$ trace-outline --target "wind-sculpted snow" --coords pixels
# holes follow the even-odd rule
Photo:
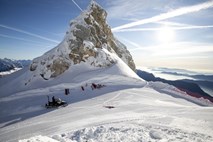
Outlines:
[[[72,132],[59,135],[55,135],[51,138],[60,142],[67,141],[72,140],[70,141],[77,142],[83,141],[104,142],[109,142],[113,141],[118,142],[144,142],[142,141],[149,142],[157,142],[155,141],[161,142],[165,141],[170,142],[168,141],[177,142],[183,142],[187,141],[188,142],[192,141],[209,142],[213,141],[213,137],[207,135],[196,133],[191,132],[191,133],[180,129],[163,126],[140,122],[140,120],[136,120],[132,119],[134,120],[129,120],[121,122],[114,122],[111,124],[104,125],[88,128],[86,128]]]
[[[121,122],[114,122],[104,125],[97,126],[85,128],[80,130],[72,131],[74,132],[63,133],[58,135],[54,135],[48,138],[45,136],[40,136],[34,137],[27,139],[19,141],[22,142],[45,142],[45,141],[49,139],[50,141],[57,142],[113,142],[157,142],[155,141],[162,142],[197,142],[211,142],[213,141],[213,137],[211,136],[198,133],[194,132],[190,132],[175,128],[168,127],[160,125],[156,125],[147,123],[144,123],[138,119],[139,120],[135,119],[131,120],[125,120]]]

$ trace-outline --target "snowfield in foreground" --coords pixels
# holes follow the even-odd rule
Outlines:
[[[29,128],[23,128],[26,129],[43,126],[36,134],[37,136],[20,141],[23,142],[49,141],[70,142],[77,142],[94,141],[98,142],[113,141],[122,141],[126,142],[133,141],[137,142],[140,141],[149,141],[153,142],[158,141],[166,142],[170,141],[175,142],[187,141],[200,142],[213,142],[212,129],[212,108],[198,106],[181,98],[177,99],[165,94],[158,93],[147,87],[142,88],[126,89],[106,94],[98,97],[74,104],[72,104],[65,108],[56,110],[55,111],[33,119],[29,123],[33,126],[28,126]],[[111,109],[105,108],[105,106],[115,106]],[[45,127],[42,125],[47,124],[49,124]],[[27,124],[22,123],[23,126]]]
[[[113,124],[107,124],[99,126],[94,127],[86,128],[76,131],[68,133],[64,133],[59,135],[55,135],[50,138],[51,137],[41,136],[37,136],[30,139],[20,141],[22,142],[39,141],[48,142],[46,141],[57,142],[63,142],[70,141],[75,142],[79,141],[86,142],[84,141],[91,142],[95,141],[100,142],[112,141],[127,142],[133,142],[131,141],[140,142],[153,142],[157,141],[162,142],[170,142],[168,141],[176,142],[188,141],[187,142],[193,141],[193,142],[197,141],[197,142],[205,140],[206,142],[211,141],[213,140],[211,136],[205,136],[204,134],[200,134],[195,132],[189,132],[181,130],[176,128],[172,128],[158,125],[144,123],[138,119],[134,119],[132,120],[126,120],[115,122],[110,122]]]
[[[191,142],[213,142],[213,111],[212,104],[208,101],[196,99],[188,96],[175,88],[166,84],[160,83],[146,82],[142,80],[122,62],[118,62],[117,64],[111,67],[83,72],[80,67],[85,70],[85,65],[80,65],[74,69],[77,71],[68,71],[54,80],[50,80],[45,87],[45,82],[38,83],[38,79],[31,83],[29,88],[23,88],[15,93],[9,93],[15,91],[7,90],[0,86],[0,91],[5,93],[0,97],[0,142],[13,142],[13,141],[28,142],[90,142],[94,141],[99,142],[124,141],[163,142]],[[65,107],[57,109],[46,109],[44,106],[47,101],[47,95],[52,96],[59,97],[66,101],[69,105]],[[17,80],[6,81],[12,77],[21,79],[27,76],[20,71],[5,78],[2,78],[9,89]],[[91,83],[106,85],[99,89],[91,89]],[[64,88],[70,88],[70,93],[68,96],[64,95]],[[19,77],[14,77],[16,73]],[[80,88],[84,87],[84,91]],[[62,79],[64,83],[60,82]],[[22,86],[20,83],[18,86]]]

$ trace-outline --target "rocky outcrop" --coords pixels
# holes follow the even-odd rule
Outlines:
[[[31,65],[30,70],[35,72],[40,75],[45,79],[54,78],[61,74],[68,69],[73,67],[74,65],[82,63],[86,63],[92,66],[97,67],[107,67],[113,65],[117,60],[110,54],[115,54],[119,57],[133,70],[135,70],[135,65],[133,61],[132,57],[126,47],[114,37],[110,28],[106,21],[107,14],[105,10],[95,2],[91,0],[91,2],[87,9],[78,17],[70,22],[70,27],[65,36],[64,40],[56,47],[42,56],[34,59]]]

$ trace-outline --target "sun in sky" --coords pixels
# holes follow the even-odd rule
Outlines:
[[[161,29],[157,31],[157,38],[160,42],[167,43],[174,41],[175,37],[175,31],[171,28],[167,26],[163,26],[165,27],[159,28]]]

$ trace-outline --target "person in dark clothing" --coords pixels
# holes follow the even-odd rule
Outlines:
[[[65,95],[66,95],[70,94],[69,89],[65,89]]]
[[[84,87],[82,85],[81,87],[82,91],[84,91]]]
[[[53,95],[52,100],[52,101],[54,105],[56,101],[54,96]]]
[[[92,90],[97,88],[97,85],[94,83],[92,83]]]

